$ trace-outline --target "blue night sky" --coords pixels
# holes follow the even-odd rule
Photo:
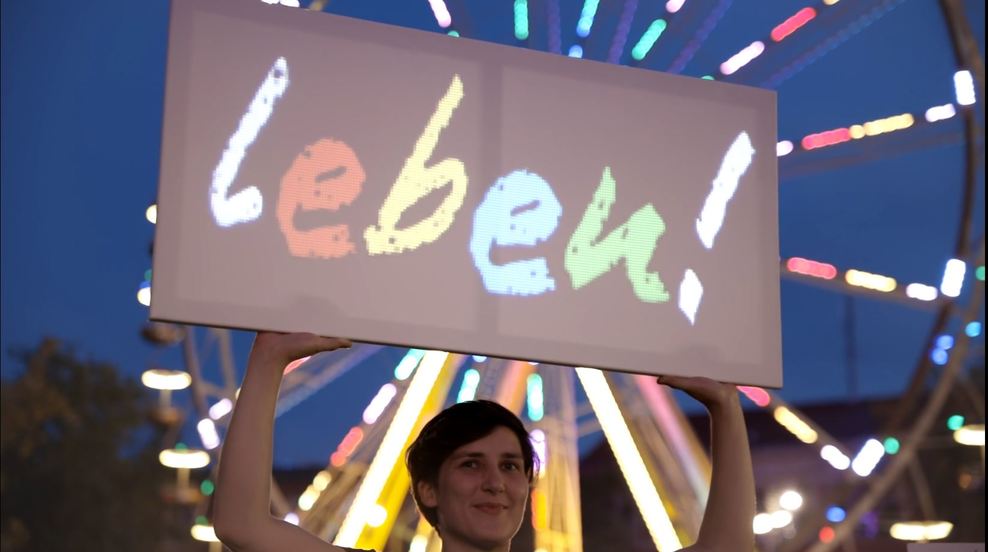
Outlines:
[[[152,363],[178,368],[183,364],[178,350],[158,353],[138,335],[149,313],[134,297],[150,263],[149,248],[155,228],[144,219],[145,208],[156,198],[169,4],[166,0],[70,2],[3,1],[2,7],[2,374],[9,377],[17,365],[7,352],[37,345],[44,336],[56,336],[87,357],[111,362],[135,378]],[[957,118],[939,124],[933,143],[904,153],[892,148],[860,151],[875,158],[846,164],[830,163],[799,176],[780,172],[780,256],[798,256],[892,276],[901,281],[937,285],[955,243],[963,181],[962,122]],[[777,83],[780,139],[798,140],[808,134],[907,112],[921,116],[929,107],[955,101],[952,78],[957,66],[939,1],[926,0],[868,2],[867,6],[890,5],[857,32],[816,51],[818,45],[843,32],[857,17],[819,17],[737,75],[737,82],[760,85],[792,62],[791,74]],[[785,385],[781,396],[797,404],[840,400],[849,396],[844,319],[846,295],[785,279],[781,286]],[[892,396],[905,388],[932,321],[931,312],[854,295],[855,355],[858,396]],[[393,349],[348,374],[279,419],[276,464],[322,462],[389,373],[400,352]],[[804,6],[821,7],[820,2],[765,0],[688,0],[678,18],[693,29],[712,12],[726,6],[726,12],[681,73],[697,77],[715,73],[720,63]],[[513,45],[512,1],[450,1],[454,24],[463,36]],[[325,11],[441,33],[426,1],[331,0]],[[602,2],[584,57],[604,60],[624,2]],[[672,25],[643,64],[646,69],[664,70],[689,38]],[[560,0],[563,50],[576,41],[575,27],[582,2]],[[626,52],[660,11],[660,3],[639,3]],[[966,1],[967,14],[984,57],[984,1]],[[532,17],[533,48],[545,49],[545,18]],[[252,336],[236,333],[234,355],[241,368]],[[978,209],[976,238],[983,233],[983,207]]]

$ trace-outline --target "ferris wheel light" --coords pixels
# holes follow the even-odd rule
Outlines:
[[[197,430],[204,447],[208,450],[212,450],[216,448],[220,445],[220,439],[215,425],[212,419],[208,418],[204,418],[197,423]]]
[[[851,464],[851,459],[836,447],[828,444],[822,447],[820,453],[821,458],[828,462],[833,467],[838,470],[843,471],[849,468]]]
[[[780,529],[785,527],[792,523],[793,519],[792,513],[786,510],[779,510],[769,514],[769,519],[773,529]]]
[[[314,505],[320,495],[320,491],[310,486],[299,496],[297,503],[301,511],[309,511]]]
[[[681,548],[681,544],[657,490],[646,468],[625,420],[602,372],[597,369],[576,368],[577,375],[597,416],[606,437],[634,499],[656,546],[661,550],[672,550]]]
[[[447,28],[452,24],[451,16],[445,3],[443,0],[429,0],[429,3],[437,22],[441,28]]]
[[[788,140],[784,140],[777,143],[777,157],[782,157],[792,152],[794,148],[794,146],[792,142]]]
[[[156,224],[157,220],[157,204],[152,204],[146,209],[145,213],[146,219],[152,224]]]
[[[384,410],[390,403],[396,394],[398,389],[391,383],[386,383],[380,388],[378,392],[365,409],[362,416],[363,421],[369,425],[375,423]]]
[[[332,480],[332,475],[327,470],[322,470],[314,477],[312,485],[316,490],[320,492],[324,491]]]
[[[838,272],[835,266],[831,264],[814,261],[798,257],[792,257],[786,261],[786,268],[791,272],[811,276],[828,280],[834,279]]]
[[[369,511],[375,504],[395,463],[400,456],[429,394],[450,354],[439,351],[428,351],[424,356],[399,405],[392,422],[385,434],[374,458],[353,500],[350,510],[341,525],[334,542],[337,546],[354,546],[368,520]]]
[[[668,0],[665,6],[667,13],[676,13],[681,9],[685,2],[685,0]]]
[[[784,510],[791,511],[796,511],[802,507],[804,500],[801,494],[795,490],[789,489],[782,493],[779,499],[779,504]]]
[[[917,283],[910,283],[905,290],[907,296],[914,299],[924,301],[932,301],[936,300],[939,294],[937,288],[928,285]]]
[[[895,290],[897,286],[896,280],[890,277],[885,276],[852,269],[845,272],[845,281],[850,285],[874,290],[882,292],[890,292]]]
[[[814,444],[818,439],[818,433],[803,420],[789,409],[780,405],[773,412],[774,419],[794,435],[801,441],[807,444]]]
[[[213,526],[201,524],[196,524],[191,527],[191,535],[195,540],[203,542],[220,542],[215,533]]]
[[[941,293],[949,297],[955,298],[960,295],[966,270],[966,263],[958,259],[950,259],[946,264],[940,288]]]
[[[953,77],[954,83],[956,100],[959,105],[966,106],[973,105],[976,101],[976,94],[972,75],[969,70],[962,70],[956,72]]]
[[[949,535],[953,527],[952,523],[945,521],[911,521],[909,522],[898,522],[892,525],[890,529],[890,535],[897,540],[920,541],[937,540],[945,538]]]
[[[869,439],[852,461],[851,468],[858,475],[862,477],[866,477],[870,475],[881,459],[885,454],[885,446],[879,441],[875,439]]]
[[[730,75],[746,65],[763,53],[765,49],[764,43],[760,41],[755,41],[721,64],[720,69],[722,74],[726,75]]]
[[[139,303],[145,307],[149,307],[151,303],[151,287],[150,282],[144,281],[140,286],[137,292],[136,296]]]
[[[811,7],[805,7],[797,12],[782,23],[772,29],[770,36],[773,41],[778,42],[789,36],[812,20],[817,14],[815,10]]]
[[[233,404],[231,400],[227,398],[224,398],[211,406],[208,412],[210,417],[214,420],[219,420],[227,414],[232,411]]]
[[[147,387],[158,390],[179,390],[184,389],[190,386],[192,381],[191,375],[184,371],[155,368],[145,371],[141,377],[142,383]]]
[[[382,526],[388,520],[388,512],[381,504],[375,504],[368,510],[367,521],[367,525],[370,527],[377,528]]]
[[[472,368],[464,372],[463,380],[457,396],[457,403],[469,401],[474,399],[480,380],[480,372]]]
[[[956,115],[956,110],[953,104],[949,103],[943,105],[935,106],[928,109],[925,113],[926,121],[932,123],[948,119]]]
[[[954,431],[953,437],[956,442],[963,445],[972,446],[985,446],[985,431],[984,424],[968,424]]]
[[[753,532],[757,535],[762,535],[771,532],[774,528],[772,524],[772,518],[770,514],[764,512],[755,515],[753,519]]]
[[[416,535],[412,540],[409,546],[408,552],[427,552],[429,540],[427,536],[423,535]]]
[[[210,462],[210,457],[207,451],[191,449],[165,449],[159,453],[159,460],[161,464],[167,467],[178,469],[198,469],[207,466]]]

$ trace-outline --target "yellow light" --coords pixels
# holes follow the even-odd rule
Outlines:
[[[312,486],[317,490],[321,492],[327,487],[332,480],[331,474],[327,470],[322,470],[315,476],[313,482]]]
[[[807,444],[812,444],[816,442],[818,438],[818,434],[804,421],[786,407],[779,406],[774,410],[773,415],[775,420],[797,437],[801,441]]]
[[[538,488],[533,491],[531,508],[533,513],[533,525],[537,531],[543,531],[548,529],[549,523],[548,509],[549,505],[548,498],[545,492]]]
[[[210,463],[210,459],[209,455],[206,451],[193,449],[165,449],[159,453],[159,460],[161,464],[167,467],[178,469],[196,469],[204,467]]]
[[[309,511],[314,505],[321,493],[310,485],[299,497],[297,502],[299,507],[302,511]]]
[[[191,531],[190,531],[193,538],[198,541],[207,542],[220,542],[215,533],[213,526],[209,525],[196,524],[192,526]]]
[[[824,4],[829,6],[837,4],[840,1],[838,0],[824,0]]]
[[[953,436],[956,442],[963,445],[974,446],[985,446],[985,429],[984,424],[968,424],[954,431]]]
[[[146,218],[151,224],[156,224],[157,218],[157,208],[156,204],[152,204],[147,208],[146,213]]]
[[[952,523],[945,521],[912,521],[894,523],[890,529],[890,535],[894,538],[899,540],[914,541],[920,541],[937,540],[945,538],[949,535],[953,527]]]
[[[864,127],[861,125],[852,125],[849,129],[849,133],[852,139],[860,139],[866,135]]]
[[[576,372],[601,425],[607,440],[613,451],[637,506],[643,517],[655,545],[662,552],[681,549],[682,545],[655,486],[639,453],[629,430],[604,376],[599,370],[587,368],[576,368]]]
[[[381,504],[375,504],[369,510],[367,518],[367,525],[376,528],[382,526],[387,521],[388,513],[386,509]]]
[[[150,388],[158,390],[179,390],[184,389],[190,386],[192,380],[190,375],[186,372],[177,370],[157,369],[150,369],[143,373],[141,379],[143,384]]]
[[[852,269],[845,272],[845,279],[848,284],[855,286],[862,287],[882,292],[890,292],[895,290],[897,286],[896,280],[890,277]]]
[[[915,123],[912,114],[906,113],[899,115],[889,117],[868,122],[864,124],[864,131],[868,136],[872,136],[904,129],[910,127]]]
[[[448,353],[437,351],[428,351],[417,369],[374,458],[333,543],[337,546],[346,547],[354,547],[360,535],[395,463],[398,459],[442,367],[446,361]]]

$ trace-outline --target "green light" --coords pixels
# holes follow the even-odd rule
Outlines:
[[[195,525],[208,525],[209,523],[208,519],[205,515],[200,515],[195,518]]]
[[[710,75],[705,75],[700,78],[703,80],[714,80],[714,77]]]
[[[963,426],[965,422],[965,418],[961,415],[956,414],[949,417],[947,421],[947,426],[949,430],[955,431],[959,429]]]
[[[208,496],[212,495],[215,490],[215,486],[213,482],[208,479],[204,479],[200,485],[200,489],[203,495]]]
[[[977,279],[981,281],[985,281],[985,267],[986,266],[982,265],[976,268],[976,275]]]
[[[524,40],[528,39],[529,35],[528,6],[527,0],[515,0],[514,5],[514,31],[515,35],[518,40]]]
[[[144,280],[150,282],[152,279],[152,269],[147,269],[144,275]]]
[[[900,443],[896,438],[892,437],[887,437],[884,441],[884,447],[887,454],[892,455],[897,454],[900,449]]]
[[[188,450],[188,446],[184,443],[182,442],[178,442],[175,446],[176,451],[177,450]]]
[[[644,58],[667,27],[667,23],[662,19],[658,19],[653,21],[632,50],[631,54],[633,59],[640,61]]]
[[[447,34],[452,37],[460,37],[460,35],[457,31],[453,30],[450,30]]]
[[[544,415],[544,401],[542,379],[539,374],[531,374],[527,380],[527,411],[529,419],[534,422],[540,421]]]

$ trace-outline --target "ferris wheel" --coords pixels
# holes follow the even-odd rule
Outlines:
[[[410,349],[399,352],[392,377],[367,402],[360,421],[345,437],[296,503],[289,503],[274,485],[272,511],[322,537],[346,546],[420,552],[438,550],[439,541],[411,504],[400,453],[424,421],[447,404],[479,397],[496,400],[523,416],[546,466],[532,495],[533,548],[545,552],[583,550],[577,444],[582,436],[603,432],[657,550],[675,550],[697,531],[709,484],[709,460],[674,399],[645,377]],[[982,335],[984,270],[983,212],[978,211],[983,189],[983,61],[960,2],[942,1],[936,24],[952,38],[955,71],[946,87],[955,93],[935,104],[839,120],[801,136],[780,136],[777,148],[781,188],[807,176],[835,173],[876,160],[946,145],[964,145],[964,172],[958,210],[934,215],[956,220],[956,238],[939,282],[901,282],[880,266],[844,267],[808,254],[781,259],[782,276],[798,285],[820,286],[848,297],[864,297],[936,313],[906,389],[880,433],[856,449],[828,434],[827,430],[771,390],[743,386],[740,390],[806,446],[818,449],[821,467],[849,474],[826,503],[843,503],[842,516],[832,516],[821,507],[787,508],[783,505],[759,513],[753,521],[761,546],[793,550],[833,551],[850,537],[863,515],[878,503],[916,458],[917,451],[973,355],[982,355],[970,342]],[[577,57],[776,89],[857,35],[880,30],[884,17],[906,8],[902,0],[814,2],[758,28],[731,31],[745,40],[737,50],[722,52],[719,63],[700,68],[714,56],[705,45],[731,18],[732,0],[676,0],[648,5],[632,0],[611,3],[514,0],[511,10],[431,0],[417,4],[413,26]],[[183,418],[166,399],[173,390],[189,386],[202,450],[169,448],[161,461],[179,470],[174,499],[197,510],[193,533],[210,540],[204,499],[211,487],[190,488],[187,470],[215,466],[223,428],[236,397],[237,375],[228,330],[151,324],[145,337],[164,346],[181,345],[185,370],[151,372],[145,382],[163,391],[158,420],[176,432]],[[289,365],[277,411],[282,415],[358,365],[382,361],[387,349],[363,344],[348,352]],[[933,518],[892,529],[893,535],[909,540],[941,539],[950,528]],[[372,18],[373,6],[353,7],[341,2],[281,0],[284,5]],[[958,443],[983,446],[983,396],[971,400],[977,423],[956,428]],[[772,531],[791,524],[799,529],[785,541],[772,540]],[[218,364],[219,383],[203,375],[206,362]],[[151,294],[149,274],[138,298]],[[779,120],[801,115],[787,112],[783,103]],[[588,400],[577,401],[579,386]]]

